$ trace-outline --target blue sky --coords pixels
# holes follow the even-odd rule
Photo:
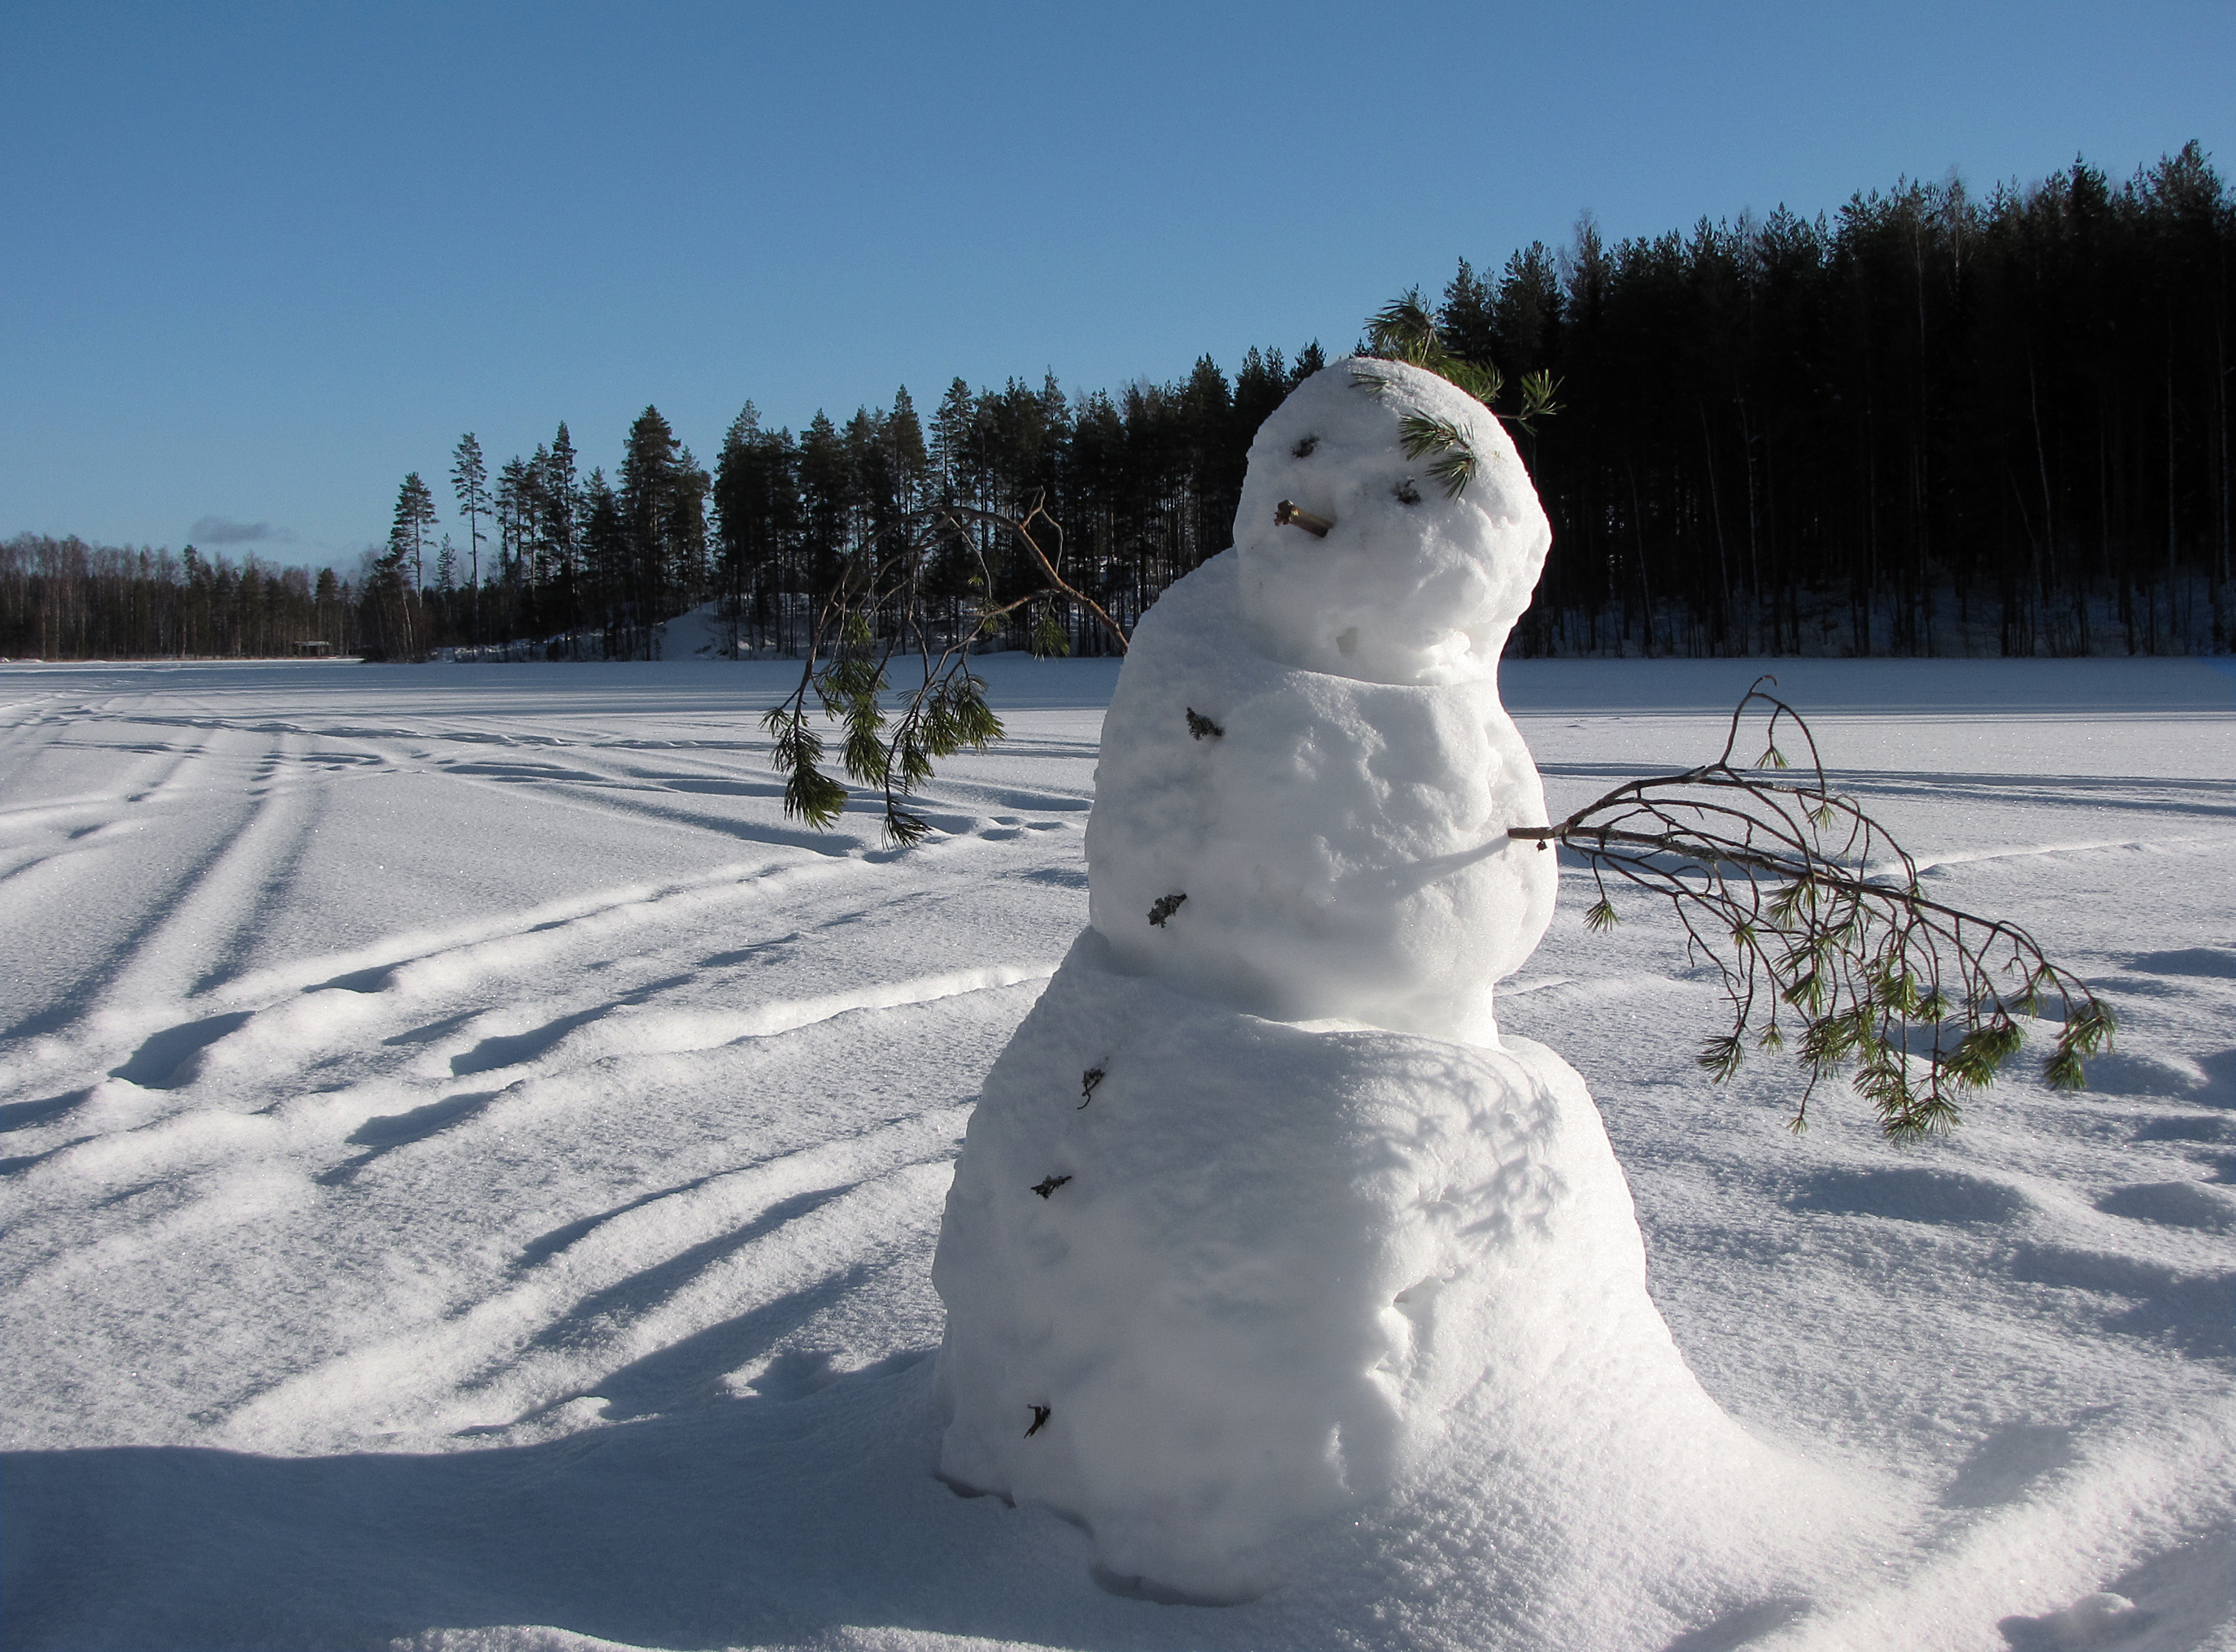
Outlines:
[[[438,487],[460,432],[477,431],[493,466],[569,423],[586,463],[612,463],[629,419],[654,402],[707,463],[746,398],[776,424],[887,403],[901,382],[926,409],[957,374],[977,385],[1053,372],[1073,390],[1179,377],[1204,352],[1230,367],[1249,345],[1347,346],[1365,313],[1411,283],[1440,286],[1461,255],[1490,267],[1534,238],[1561,244],[1586,208],[1612,239],[1786,205],[1810,214],[1900,176],[2030,181],[2083,155],[2119,178],[2194,136],[2225,172],[2236,164],[2236,7],[2226,4],[1418,4],[488,5],[7,4],[0,74],[8,163],[0,169],[0,531],[75,532],[100,542],[214,547],[345,570],[385,530],[400,477],[416,468]]]

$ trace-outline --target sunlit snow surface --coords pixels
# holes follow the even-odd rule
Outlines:
[[[1548,941],[1500,996],[1501,1025],[1558,1049],[1588,1079],[1637,1201],[1656,1302],[1709,1392],[1753,1431],[1884,1489],[1891,1543],[1831,1559],[1813,1596],[1636,1600],[1601,1585],[1687,1536],[1502,1504],[1494,1463],[1458,1462],[1399,1508],[1325,1533],[1292,1582],[1244,1608],[1170,1607],[1105,1593],[1088,1576],[1087,1537],[1042,1510],[957,1497],[935,1479],[931,1257],[953,1153],[977,1083],[1085,918],[1082,837],[1111,664],[996,659],[988,669],[1011,740],[942,769],[926,809],[941,836],[891,855],[864,814],[823,838],[785,822],[755,718],[785,683],[783,665],[13,667],[0,669],[0,1645],[30,1647],[1400,1647],[1672,1649],[2236,1646],[2236,675],[2200,662],[1779,662],[1841,779],[1921,856],[1937,896],[2019,918],[2118,1008],[2121,1037],[2077,1099],[2007,1083],[1946,1143],[1889,1150],[1843,1096],[1819,1096],[1805,1137],[1786,1134],[1792,1070],[1761,1061],[1716,1093],[1692,1063],[1717,1003],[1664,914],[1634,905],[1612,937],[1584,932],[1574,868]],[[1502,684],[1559,814],[1622,779],[1713,755],[1750,662],[1513,664]],[[2105,1590],[2134,1610],[2075,1609]]]

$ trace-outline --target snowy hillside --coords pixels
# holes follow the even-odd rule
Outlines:
[[[370,668],[328,663],[0,668],[0,1643],[11,1647],[841,1647],[1737,1649],[2236,1646],[2236,675],[2196,661],[1780,663],[1837,773],[1917,852],[1942,898],[2018,918],[2117,1008],[2121,1036],[2078,1098],[2006,1083],[1947,1142],[1892,1150],[1838,1097],[1790,1136],[1792,1070],[1761,1060],[1716,1092],[1693,1063],[1717,1004],[1665,914],[1637,905],[1611,936],[1586,932],[1571,873],[1545,943],[1498,997],[1500,1028],[1557,1049],[1588,1081],[1637,1206],[1654,1301],[1707,1393],[1756,1438],[1851,1484],[1869,1541],[1822,1554],[1808,1589],[1633,1591],[1686,1537],[1610,1507],[1580,1533],[1503,1494],[1500,1461],[1466,1436],[1400,1499],[1328,1524],[1284,1583],[1246,1606],[1160,1605],[1097,1587],[1088,1536],[1034,1504],[959,1497],[939,1480],[931,1259],[955,1154],[981,1083],[1087,917],[1082,840],[1115,661],[987,661],[1005,745],[946,765],[927,792],[933,839],[889,853],[866,813],[825,836],[784,821],[756,719],[795,668],[672,657],[661,664]],[[1710,756],[1753,662],[1509,664],[1501,686],[1558,814],[1626,777]]]

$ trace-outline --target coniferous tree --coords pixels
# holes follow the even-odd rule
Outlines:
[[[1446,286],[1436,315],[1448,348],[1457,359],[1481,365],[1492,365],[1498,359],[1493,292],[1490,286],[1476,274],[1467,260],[1462,258],[1452,280]]]
[[[757,645],[788,650],[797,643],[787,599],[806,590],[799,563],[803,529],[796,444],[788,430],[768,431],[760,425],[756,410],[748,402],[726,439],[714,496],[727,582],[741,606],[740,622],[750,623]]]
[[[934,414],[930,449],[935,484],[940,498],[950,503],[964,503],[971,497],[969,484],[970,441],[974,403],[970,386],[958,377],[951,381]]]
[[[479,569],[480,516],[490,513],[491,503],[487,485],[486,464],[476,434],[468,431],[461,438],[455,451],[451,477],[456,496],[469,528],[470,589],[477,612],[480,576]]]
[[[667,617],[679,591],[687,589],[704,553],[703,505],[706,477],[656,408],[649,405],[631,426],[619,472],[617,497],[628,539],[629,567],[626,601],[630,635],[649,647],[650,628]]]
[[[674,582],[666,604],[663,618],[702,602],[712,590],[713,576],[707,509],[713,478],[698,463],[688,446],[679,444],[671,490],[664,515],[664,526]]]
[[[924,431],[905,384],[897,387],[893,405],[883,425],[888,462],[895,483],[897,504],[903,510],[919,509],[928,497],[932,468]]]
[[[313,591],[313,616],[308,640],[325,643],[331,648],[346,648],[342,616],[346,604],[346,591],[331,568],[320,569]]]
[[[411,570],[418,556],[424,523],[419,503],[426,490],[413,472],[401,489],[385,550],[371,563],[365,593],[367,658],[380,660],[417,658],[418,640],[413,617],[418,603],[418,590]],[[200,572],[190,556],[188,566],[190,579]]]
[[[391,532],[391,543],[399,542],[408,546],[412,566],[412,582],[415,593],[424,587],[424,555],[428,536],[437,520],[431,493],[417,471],[408,473],[401,487]]]
[[[499,543],[498,580],[509,577],[509,570],[532,534],[534,484],[529,462],[515,455],[501,468],[494,497],[493,515],[497,522]]]
[[[828,589],[838,556],[847,543],[855,502],[855,471],[843,438],[827,414],[819,410],[799,438],[798,464],[802,512],[802,572],[805,591],[818,595]]]
[[[594,468],[582,493],[582,539],[595,608],[604,632],[604,650],[608,658],[621,657],[624,640],[635,641],[625,616],[625,595],[628,585],[631,544],[622,506],[601,468]]]
[[[1461,261],[1437,299],[1411,293],[1369,326],[1377,350],[1410,336],[1479,385],[1516,432],[1556,529],[1539,597],[1514,635],[1522,652],[1938,652],[2225,648],[2236,635],[2228,406],[2236,203],[2195,144],[2118,184],[2081,162],[2035,185],[1973,197],[1960,184],[1902,182],[1812,220],[1787,210],[1609,243],[1587,214],[1561,252],[1535,241],[1496,267]],[[1009,597],[1045,583],[1003,519],[1033,519],[1071,558],[1066,583],[1129,623],[1166,584],[1227,544],[1249,440],[1286,389],[1325,365],[1317,344],[1295,353],[1252,349],[1230,375],[1207,357],[1180,379],[1067,397],[1053,378],[977,389],[956,379],[921,422],[906,390],[839,425],[819,413],[798,437],[741,414],[708,477],[654,408],[633,424],[611,493],[620,536],[589,544],[600,503],[575,484],[567,436],[505,467],[492,501],[464,511],[474,563],[482,509],[494,510],[504,586],[495,626],[604,624],[615,651],[641,651],[649,627],[712,594],[753,646],[790,648],[845,562],[934,502],[949,505],[924,577],[950,633],[988,611],[1013,645],[1052,619],[1073,646],[1102,645],[1063,590],[1018,610]],[[276,602],[270,570],[195,562],[164,622],[203,647],[234,647],[248,611]],[[432,507],[418,526],[405,581],[417,589]]]
[[[549,609],[547,617],[569,628],[575,622],[579,609],[581,486],[576,477],[576,457],[566,423],[562,421],[548,450],[540,448],[534,470],[532,495],[536,516],[534,536],[537,556],[535,581]]]

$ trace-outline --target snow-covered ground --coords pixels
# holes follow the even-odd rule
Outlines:
[[[1501,1026],[1555,1049],[1590,1083],[1638,1205],[1655,1301],[1707,1391],[1750,1431],[1864,1487],[1880,1540],[1826,1557],[1816,1588],[1668,1605],[1619,1598],[1642,1552],[1687,1537],[1618,1521],[1582,1534],[1499,1499],[1496,1463],[1463,1463],[1404,1503],[1327,1530],[1289,1583],[1244,1607],[1163,1606],[1098,1588],[1086,1535],[1037,1507],[958,1497],[939,1481],[931,1370],[942,1320],[928,1275],[952,1159],[978,1083],[1086,917],[1082,837],[1115,661],[987,661],[1008,743],[945,767],[929,791],[934,840],[891,854],[864,813],[823,836],[784,821],[756,718],[792,675],[780,663],[364,668],[343,663],[16,667],[0,670],[0,1643],[13,1647],[965,1647],[1940,1648],[2236,1646],[2236,678],[2223,661],[1784,661],[1776,668],[1843,780],[1897,831],[1943,898],[2020,918],[2121,1012],[2121,1043],[2078,1098],[2007,1083],[1946,1142],[1895,1151],[1838,1097],[1790,1136],[1792,1070],[1760,1060],[1719,1092],[1693,1067],[1717,1003],[1662,913],[1636,905],[1612,936],[1585,931],[1572,873],[1549,939],[1498,999]],[[1503,681],[1559,814],[1625,777],[1712,755],[1750,662],[1522,662]]]

